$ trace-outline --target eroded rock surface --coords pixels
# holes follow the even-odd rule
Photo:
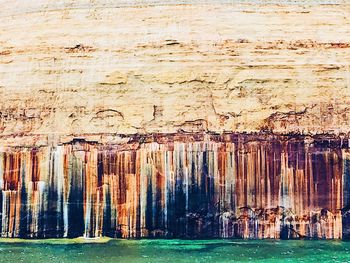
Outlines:
[[[173,5],[126,4],[122,2],[84,1],[65,1],[56,2],[48,1],[12,2],[6,1],[0,17],[0,126],[1,142],[6,145],[45,144],[49,135],[59,141],[64,141],[66,136],[83,136],[105,134],[135,134],[179,132],[219,132],[227,131],[242,132],[271,131],[277,133],[346,133],[350,131],[349,91],[350,31],[350,6],[345,2],[332,5],[305,3],[288,5],[244,3],[230,4],[225,3]]]
[[[219,136],[179,135],[168,135],[155,138],[143,138],[121,145],[104,145],[78,140],[54,147],[49,146],[33,148],[24,147],[8,148],[0,154],[1,193],[0,198],[1,205],[0,236],[33,238],[54,237],[96,237],[105,236],[129,238],[143,237],[194,238],[323,238],[331,239],[348,238],[350,226],[349,205],[350,164],[349,140],[300,137],[227,134]]]
[[[35,238],[49,237],[104,236],[118,237],[253,238],[349,238],[350,234],[350,107],[350,65],[350,5],[345,1],[332,2],[299,1],[288,4],[220,1],[183,3],[142,1],[64,0],[11,1],[3,0],[0,15],[0,236]]]

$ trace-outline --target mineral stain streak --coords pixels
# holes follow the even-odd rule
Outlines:
[[[350,167],[349,140],[341,138],[264,135],[233,134],[213,135],[186,134],[182,135],[159,135],[131,138],[128,143],[107,145],[81,140],[75,140],[65,144],[32,148],[18,147],[2,148],[0,155],[0,175],[1,181],[0,210],[1,214],[0,231],[2,237],[40,238],[57,237],[98,237],[102,236],[132,238],[144,237],[193,238],[322,238],[333,239],[346,238],[350,231],[350,218],[347,211],[350,203],[349,181]]]

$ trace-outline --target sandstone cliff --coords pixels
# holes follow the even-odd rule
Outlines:
[[[206,238],[350,238],[350,90],[350,4],[345,1],[334,3],[310,1],[289,2],[284,4],[248,1],[170,2],[154,1],[61,0],[11,1],[3,0],[0,18],[0,236],[34,238],[80,236]]]
[[[297,4],[212,3],[208,4],[152,5],[148,2],[68,1],[42,1],[5,1],[0,16],[0,132],[2,145],[45,144],[47,135],[54,137],[55,141],[64,141],[76,136],[97,135],[96,139],[101,140],[100,134],[128,134],[165,133],[181,131],[194,132],[244,132],[271,131],[277,133],[338,133],[350,131],[349,89],[350,33],[350,6],[345,3],[330,5],[301,2]]]

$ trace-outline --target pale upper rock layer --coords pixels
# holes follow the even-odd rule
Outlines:
[[[303,2],[292,4],[231,3],[218,1],[204,4],[162,4],[145,2],[79,1],[4,1],[0,14],[0,138],[2,144],[32,144],[35,139],[49,135],[61,140],[66,136],[93,134],[133,134],[185,132],[247,132],[270,131],[277,133],[346,133],[350,131],[349,118],[350,86],[350,5],[343,1],[333,5]]]

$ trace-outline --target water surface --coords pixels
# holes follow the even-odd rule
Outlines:
[[[312,241],[290,240],[286,241],[270,240],[135,240],[101,239],[94,240],[72,239],[28,240],[12,239],[0,239],[0,262],[33,262],[37,263],[44,262],[111,262],[125,263],[136,262],[213,262],[294,262],[350,262],[350,242],[340,241]]]

